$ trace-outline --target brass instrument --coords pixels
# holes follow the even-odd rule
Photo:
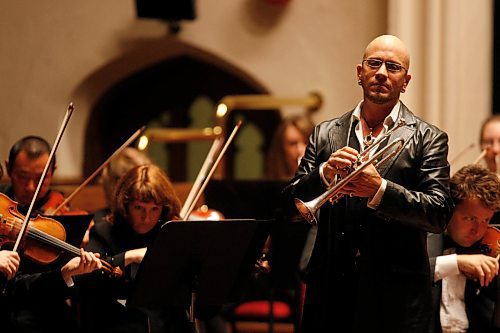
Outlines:
[[[328,201],[335,203],[344,195],[339,192],[355,177],[368,166],[373,163],[375,167],[383,164],[387,160],[397,154],[402,149],[404,142],[403,138],[398,138],[388,144],[382,149],[374,154],[372,157],[367,159],[371,151],[377,147],[396,130],[401,127],[406,125],[406,123],[402,118],[393,128],[389,130],[382,136],[376,140],[366,149],[358,155],[357,160],[348,170],[349,174],[325,192],[311,201],[305,202],[297,198],[294,199],[295,205],[300,213],[310,224],[315,225],[317,224],[316,214],[319,208]],[[384,156],[391,149],[393,149],[388,155]],[[383,155],[383,159],[379,160]],[[393,148],[397,146],[395,150]]]

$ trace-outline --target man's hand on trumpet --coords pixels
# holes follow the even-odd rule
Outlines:
[[[340,193],[351,196],[366,197],[373,197],[379,189],[382,183],[382,178],[374,166],[371,163],[370,165],[361,170],[357,176],[356,176],[340,190]],[[327,181],[331,183],[337,174],[344,178],[348,175],[350,169],[356,170],[356,163],[358,160],[358,154],[357,150],[346,146],[334,152],[327,161],[323,169],[323,174]]]
[[[340,190],[340,193],[351,196],[363,197],[367,197],[372,198],[376,194],[380,187],[382,183],[382,179],[376,168],[371,164],[360,171],[358,175],[353,178]]]
[[[346,146],[338,150],[331,154],[325,165],[323,169],[323,175],[330,184],[334,180],[336,175],[343,177],[347,176],[349,168],[357,161],[358,151],[350,147]]]

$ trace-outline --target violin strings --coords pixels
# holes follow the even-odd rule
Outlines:
[[[27,235],[34,239],[40,240],[49,244],[63,249],[77,256],[80,256],[80,252],[79,249],[51,235],[47,234],[40,230],[33,228],[33,230],[30,229]],[[105,261],[101,259],[101,264],[103,265],[103,269],[108,271],[112,271],[112,265]]]
[[[59,248],[80,257],[80,252],[78,248],[61,240],[38,229],[31,227],[27,232],[27,236],[32,239],[41,241],[43,243]],[[11,219],[5,219],[4,222],[12,231],[19,232],[20,230],[18,223],[13,223],[16,221],[11,221]],[[101,260],[102,265],[104,270],[112,272],[113,268],[111,264],[103,260]]]
[[[80,253],[79,249],[53,236],[45,233],[44,232],[33,227],[28,230],[28,236],[31,236],[31,238],[45,242],[45,243],[62,249],[74,254],[78,256],[80,255]]]
[[[62,249],[77,256],[81,255],[79,249],[65,242],[34,227],[30,227],[27,232],[27,236],[33,239],[41,241],[41,242]],[[6,219],[5,221],[7,226],[11,227],[13,231],[17,232],[21,231],[19,225],[13,221],[9,221],[12,219]]]

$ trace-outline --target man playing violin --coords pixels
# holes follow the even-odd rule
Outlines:
[[[431,283],[426,246],[426,232],[442,233],[451,215],[452,203],[449,192],[448,136],[436,127],[415,116],[400,100],[400,94],[406,90],[411,78],[409,73],[410,55],[403,42],[395,36],[382,35],[369,43],[357,68],[357,80],[363,91],[363,100],[351,111],[336,119],[324,122],[315,127],[296,174],[284,191],[285,198],[291,205],[290,211],[296,213],[294,198],[308,202],[324,193],[340,179],[346,176],[358,161],[358,155],[399,124],[405,124],[387,136],[381,144],[389,147],[397,137],[405,142],[401,151],[377,168],[372,164],[358,171],[349,183],[341,191],[345,196],[333,205],[327,203],[320,208],[316,239],[306,271],[306,295],[302,325],[304,332],[368,332],[421,333],[427,329],[431,312]]]
[[[5,162],[7,173],[11,180],[11,184],[1,185],[0,192],[5,194],[18,203],[18,209],[22,214],[26,213],[30,204],[45,166],[50,154],[51,147],[43,138],[35,136],[26,136],[18,141],[11,147],[8,160]],[[55,156],[49,168],[45,179],[41,187],[40,192],[34,206],[34,213],[44,213],[47,208],[47,204],[53,196],[58,194],[50,189],[50,185],[56,168]]]
[[[69,318],[60,318],[62,314],[57,312],[57,308],[51,308],[47,314],[51,314],[51,316],[37,318],[27,314],[24,304],[19,303],[32,302],[40,298],[44,299],[49,298],[63,301],[74,285],[73,278],[79,275],[86,274],[102,268],[98,253],[85,252],[82,248],[79,256],[72,259],[59,269],[48,272],[30,274],[16,273],[19,267],[20,259],[16,251],[0,250],[0,271],[10,283],[6,285],[6,293],[0,296],[0,318],[2,325],[2,332],[71,332],[76,331],[76,326],[68,325]]]
[[[428,248],[431,266],[431,272],[434,278],[434,325],[429,332],[450,332],[487,333],[500,332],[500,327],[493,329],[493,316],[499,268],[498,255],[489,256],[481,253],[480,243],[487,232],[494,231],[489,223],[495,211],[500,210],[500,181],[495,173],[475,165],[471,165],[462,168],[452,177],[450,186],[452,198],[456,206],[446,231],[444,235],[428,234]]]
[[[71,325],[76,329],[76,321],[71,319],[71,310],[66,301],[70,294],[62,293],[53,297],[43,293],[51,290],[57,284],[57,280],[66,280],[68,267],[72,272],[75,268],[75,258],[66,263],[59,261],[50,266],[42,266],[23,259],[19,274],[22,278],[17,278],[11,289],[13,304],[13,310],[12,319],[19,330],[37,331],[41,332],[48,331],[72,331]],[[18,203],[17,209],[22,215],[26,214],[37,187],[50,154],[51,147],[43,138],[35,136],[26,136],[15,143],[10,150],[8,159],[5,163],[7,173],[11,180],[11,184],[4,184],[0,185],[0,191]],[[56,168],[55,156],[50,165],[37,197],[33,210],[33,215],[46,213],[48,209],[53,209],[64,200],[62,194],[49,188]],[[50,312],[65,320],[57,321],[51,320]],[[41,285],[45,287],[36,288]],[[44,281],[48,281],[46,285]]]
[[[28,209],[50,154],[51,147],[47,141],[40,137],[36,136],[26,136],[19,140],[11,147],[8,160],[4,162],[11,182],[10,184],[0,184],[0,193],[4,193],[18,204],[17,208],[20,213],[24,215]],[[57,167],[55,154],[41,187],[32,211],[34,216],[40,214],[51,215],[51,211],[54,211],[64,201],[64,197],[61,193],[50,188],[54,173]],[[58,215],[77,214],[87,215],[87,211],[75,210],[70,211],[69,207],[64,207],[59,210]],[[88,230],[84,235],[81,246],[83,246],[88,243]],[[93,224],[92,220],[88,227],[90,229]]]

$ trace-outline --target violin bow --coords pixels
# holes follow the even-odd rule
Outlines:
[[[454,158],[450,159],[449,165],[454,165],[466,152],[473,148],[474,148],[475,144],[473,143],[470,144],[459,152]]]
[[[240,120],[235,127],[232,132],[218,156],[209,173],[205,179],[202,185],[195,198],[190,205],[190,206],[186,213],[184,220],[187,220],[193,210],[196,203],[199,199],[210,179],[213,174],[218,166],[225,152],[234,138],[240,127],[241,127],[242,121]]]
[[[51,210],[51,215],[55,215],[58,211],[64,207],[92,180],[101,172],[103,168],[107,166],[122,150],[130,145],[140,134],[144,132],[146,126],[143,126],[135,132],[110,156],[109,156],[107,160],[100,165],[88,178],[82,183],[62,202],[52,211]]]
[[[46,177],[47,173],[59,144],[63,134],[66,128],[70,118],[74,110],[74,107],[72,103],[70,103],[67,109],[66,114],[64,118],[56,138],[41,176],[36,189],[29,207],[22,224],[18,235],[16,241],[12,250],[16,252],[20,244],[21,240],[24,236],[27,226],[29,222],[32,211],[42,185]]]
[[[200,188],[202,183],[207,176],[210,167],[213,166],[215,160],[214,158],[217,152],[219,152],[223,144],[223,138],[219,135],[214,141],[200,170],[194,183],[182,208],[179,214],[180,218],[184,219],[185,216],[192,203],[192,202]]]
[[[481,160],[482,159],[484,158],[487,152],[487,149],[484,149],[481,153],[476,159],[473,163],[474,165],[479,163]]]

